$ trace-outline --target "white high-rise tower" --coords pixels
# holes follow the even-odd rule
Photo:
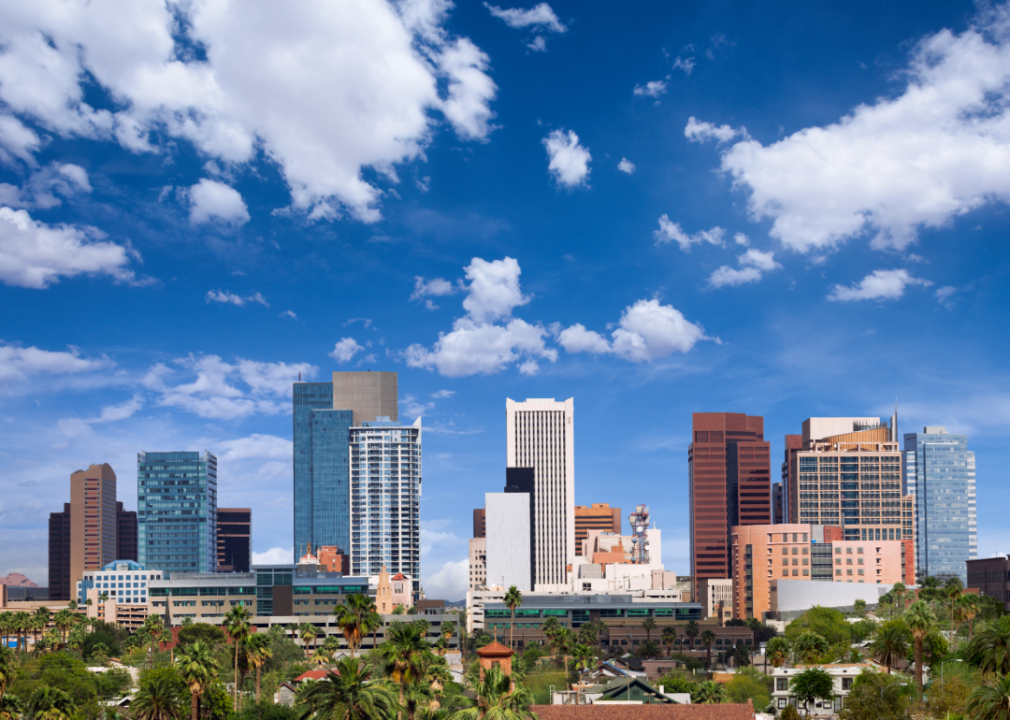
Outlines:
[[[567,566],[574,563],[575,553],[574,472],[574,398],[561,402],[552,399],[528,399],[524,402],[506,401],[507,423],[507,465],[511,468],[534,468],[535,490],[533,501],[534,528],[533,579],[534,591],[558,591],[567,586]]]

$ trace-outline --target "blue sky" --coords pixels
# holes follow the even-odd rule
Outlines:
[[[903,432],[933,423],[966,433],[978,456],[979,553],[1004,552],[1010,397],[1006,388],[1010,135],[1010,15],[1005,5],[779,3],[774,10],[739,2],[613,6],[570,1],[512,6],[434,0],[307,2],[280,10],[268,3],[158,2],[64,4],[43,0],[0,10],[0,575],[16,570],[45,583],[47,519],[68,497],[70,472],[91,462],[111,462],[119,477],[119,498],[135,508],[137,450],[207,449],[219,455],[221,505],[253,506],[255,553],[277,558],[291,548],[290,383],[299,376],[323,381],[333,369],[397,370],[404,421],[424,414],[423,581],[430,596],[462,597],[472,508],[505,480],[504,398],[576,398],[576,503],[651,504],[669,569],[688,572],[686,455],[691,411],[731,411],[763,415],[777,476],[784,438],[810,416],[889,414],[897,396]]]

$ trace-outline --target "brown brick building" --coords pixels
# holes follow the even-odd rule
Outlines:
[[[576,555],[585,555],[583,544],[587,538],[589,530],[598,530],[621,535],[621,508],[611,508],[607,502],[588,506],[575,506],[575,533]]]

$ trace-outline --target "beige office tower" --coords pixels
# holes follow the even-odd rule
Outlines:
[[[86,470],[79,470],[71,474],[70,555],[70,589],[76,588],[76,582],[82,579],[85,570],[99,570],[116,559],[117,541],[116,475],[109,464],[92,465]]]
[[[353,425],[360,428],[362,422],[374,422],[377,417],[387,417],[393,422],[398,422],[398,378],[396,372],[347,372],[337,371],[332,373],[333,401],[333,409],[353,410]]]
[[[507,466],[511,468],[534,468],[534,492],[531,501],[534,520],[532,578],[534,592],[560,591],[567,587],[567,566],[573,564],[576,552],[575,536],[574,483],[574,431],[573,426],[574,398],[559,402],[553,399],[528,399],[524,402],[506,401],[507,427]]]

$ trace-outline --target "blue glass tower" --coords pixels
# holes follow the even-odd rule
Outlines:
[[[944,427],[930,426],[921,433],[907,433],[904,437],[906,482],[908,491],[915,499],[915,544],[916,574],[918,581],[927,576],[956,576],[966,583],[966,561],[977,557],[977,540],[974,453],[967,450],[967,435],[948,434]]]
[[[174,573],[215,572],[217,564],[217,456],[206,452],[138,452],[138,561],[148,569]]]

